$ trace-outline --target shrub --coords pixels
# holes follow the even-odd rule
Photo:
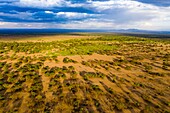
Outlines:
[[[69,57],[65,57],[63,60],[64,63],[76,63],[78,62],[72,59],[67,58]]]
[[[4,96],[3,97],[0,93],[0,100],[4,100],[5,99]]]
[[[6,62],[0,62],[0,68],[3,68],[5,66]]]

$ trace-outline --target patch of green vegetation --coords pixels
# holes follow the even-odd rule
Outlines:
[[[100,72],[88,72],[83,71],[79,73],[81,74],[80,75],[85,79],[83,80],[87,80],[89,78],[102,78],[103,79],[106,75]]]
[[[50,52],[50,50],[52,50],[56,51],[55,54],[52,52],[49,54],[54,55],[77,55],[75,54],[82,55],[90,55],[98,51],[107,51],[107,50],[111,51],[117,49],[118,47],[117,45],[105,43],[106,42],[97,43],[93,43],[88,40],[89,39],[81,40],[77,40],[73,39],[71,40],[63,41],[43,42],[21,42],[23,43],[15,42],[9,42],[11,43],[5,42],[0,42],[0,51],[4,51],[7,52],[12,50],[13,51],[16,53],[20,52],[24,52],[29,54],[40,53],[46,51]]]
[[[138,82],[134,82],[133,85],[134,89],[135,88],[141,87],[144,88],[146,86],[142,83]]]
[[[91,54],[96,53],[100,51],[110,51],[114,50],[118,48],[118,46],[113,44],[112,45],[105,43],[90,43],[82,42],[76,45],[71,46],[63,50],[58,54],[63,55],[93,55]]]
[[[64,63],[76,63],[78,62],[72,59],[67,58],[69,57],[65,57],[63,60]]]

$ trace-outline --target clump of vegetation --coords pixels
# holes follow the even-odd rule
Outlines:
[[[3,68],[5,66],[6,62],[0,62],[0,68]]]
[[[145,88],[145,85],[142,83],[138,82],[134,82],[133,85],[134,88],[136,88],[140,87]]]
[[[123,103],[120,102],[116,104],[116,108],[119,110],[122,110],[127,108],[127,106]]]
[[[97,73],[93,72],[87,72],[83,71],[79,73],[81,74],[80,75],[84,77],[85,81],[86,80],[89,78],[102,78],[103,79],[106,75],[100,72],[95,72]]]
[[[146,71],[152,70],[152,66],[148,65],[144,65]]]
[[[126,66],[125,69],[127,70],[131,70],[131,66]]]
[[[64,63],[76,63],[78,62],[72,59],[67,58],[69,57],[65,57],[63,60]]]
[[[84,61],[82,61],[81,64],[86,66],[90,66],[90,64],[88,62]]]

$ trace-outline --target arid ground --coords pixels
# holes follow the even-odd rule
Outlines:
[[[63,35],[22,38],[1,38],[0,41],[0,113],[75,113],[73,112],[82,113],[170,113],[170,40],[166,39],[153,39],[130,36],[126,36],[113,34],[80,34],[78,35],[71,34],[67,35]]]

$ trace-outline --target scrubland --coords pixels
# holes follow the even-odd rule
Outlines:
[[[82,113],[117,113],[121,112],[126,113],[170,113],[170,40],[166,39],[153,39],[130,36],[106,34],[80,34],[78,35],[63,35],[41,38],[8,39],[0,39],[0,113],[75,113],[73,112]]]

